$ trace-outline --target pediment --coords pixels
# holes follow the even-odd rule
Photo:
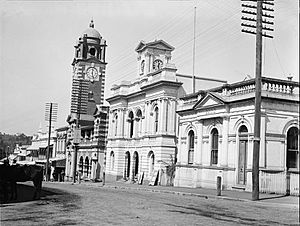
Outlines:
[[[136,48],[135,51],[139,52],[140,51],[146,46],[146,43],[143,41],[141,41]]]
[[[225,104],[224,101],[219,98],[218,98],[214,95],[210,93],[208,93],[205,97],[201,99],[194,105],[194,109],[205,108],[209,107],[213,107],[223,105]]]
[[[139,44],[135,50],[137,51],[135,52],[139,52],[142,51],[147,48],[152,48],[164,50],[171,51],[175,50],[173,49],[175,48],[164,41],[162,40],[157,40],[149,43],[146,43],[142,41]]]

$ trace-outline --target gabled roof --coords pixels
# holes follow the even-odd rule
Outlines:
[[[206,94],[207,95],[198,101],[197,102],[194,106],[193,108],[196,109],[209,107],[216,106],[224,105],[225,104],[225,100],[217,95],[210,92]]]
[[[147,43],[146,43],[143,41],[141,41],[138,45],[135,50],[137,52],[143,51],[146,48],[151,48],[160,49],[164,50],[173,51],[175,48],[164,41],[162,40],[155,40],[155,41]]]

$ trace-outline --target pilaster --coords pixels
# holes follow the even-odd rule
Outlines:
[[[221,165],[223,166],[227,166],[228,164],[228,141],[229,123],[229,117],[227,116],[226,115],[223,119],[222,139],[222,143],[221,158]]]
[[[203,145],[203,120],[199,120],[198,129],[197,134],[196,132],[197,140],[197,144],[196,148],[195,153],[197,153],[195,160],[195,163],[198,164],[202,164]]]

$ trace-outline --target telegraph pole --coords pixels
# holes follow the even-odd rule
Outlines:
[[[248,28],[256,28],[256,32],[249,30],[242,29],[242,32],[248,33],[256,35],[256,66],[255,89],[255,104],[254,127],[253,152],[252,175],[252,201],[259,200],[259,163],[260,141],[261,119],[261,89],[262,81],[261,77],[262,69],[262,37],[274,38],[273,37],[263,32],[263,30],[273,31],[273,29],[262,25],[263,23],[273,25],[274,23],[270,21],[262,19],[263,17],[274,18],[274,16],[263,12],[266,11],[274,11],[273,9],[267,8],[262,4],[270,5],[274,6],[273,0],[243,0],[241,1],[253,2],[257,2],[256,6],[254,5],[250,5],[242,4],[242,6],[248,8],[248,10],[243,10],[241,12],[252,16],[256,14],[256,19],[242,16],[242,20],[253,22],[256,22],[256,25],[251,24],[247,23],[247,24],[242,23],[241,25]],[[256,9],[256,12],[251,10]]]
[[[52,121],[56,121],[57,117],[57,112],[58,106],[57,108],[57,103],[46,103],[45,120],[48,121],[49,121],[48,140],[48,142],[46,154],[46,168],[45,173],[46,181],[49,181],[48,171],[49,163],[50,147],[51,131],[51,127]]]
[[[195,93],[195,43],[196,27],[196,7],[194,7],[194,29],[193,44],[193,72],[192,77],[193,89],[193,93]]]

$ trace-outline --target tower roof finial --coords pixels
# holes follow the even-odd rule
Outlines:
[[[94,28],[94,24],[93,19],[92,17],[90,24],[89,23],[89,27]]]

